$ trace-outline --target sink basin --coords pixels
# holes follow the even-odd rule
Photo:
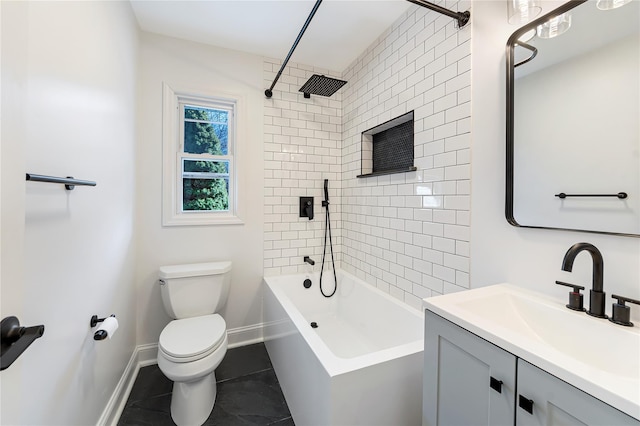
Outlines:
[[[572,311],[565,307],[566,301],[558,300],[508,284],[501,284],[458,293],[424,299],[424,307],[560,378],[592,395],[637,418],[640,413],[640,328],[619,326],[605,319],[594,318],[583,312]]]
[[[458,307],[515,332],[521,333],[543,345],[547,345],[549,350],[554,350],[571,357],[576,361],[622,377],[639,377],[640,371],[640,334],[632,332],[625,327],[613,325],[608,321],[602,321],[579,312],[568,310],[562,305],[554,305],[541,298],[529,297],[514,291],[504,291],[492,296],[459,303]]]

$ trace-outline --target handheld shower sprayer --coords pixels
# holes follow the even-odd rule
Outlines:
[[[323,208],[324,207],[328,207],[329,202],[328,189],[328,179],[325,179],[324,182],[324,199],[322,203]]]
[[[335,268],[331,231],[328,189],[328,179],[324,179],[324,199],[322,202],[322,206],[326,208],[325,215],[325,224],[324,243],[322,259],[322,265],[320,271],[320,280],[319,285],[321,293],[324,297],[331,297],[337,292],[337,278]],[[329,241],[330,251],[335,285],[332,293],[327,294],[324,292],[322,283],[327,243],[327,235]]]

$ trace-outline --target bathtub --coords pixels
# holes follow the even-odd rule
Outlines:
[[[338,292],[331,298],[322,297],[318,285],[318,275],[299,274],[264,278],[264,335],[266,347],[296,426],[317,425],[421,425],[423,348],[423,313],[411,308],[372,286],[343,271],[338,272]],[[333,274],[323,275],[323,286],[325,293],[333,291]],[[302,282],[308,277],[312,279],[312,287],[305,289]],[[311,326],[312,321],[317,324],[317,329]]]

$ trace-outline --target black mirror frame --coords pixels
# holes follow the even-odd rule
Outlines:
[[[505,216],[508,223],[514,227],[525,228],[570,231],[600,234],[639,238],[640,234],[622,233],[581,229],[527,225],[523,225],[518,223],[513,214],[514,200],[514,88],[515,77],[514,74],[515,67],[514,48],[519,37],[555,16],[566,12],[588,1],[589,0],[571,0],[561,6],[515,31],[508,39],[506,47],[506,171]]]

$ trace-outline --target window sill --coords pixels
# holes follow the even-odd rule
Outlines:
[[[381,171],[374,172],[366,174],[357,175],[356,177],[359,178],[373,177],[378,176],[394,174],[411,172],[413,171],[417,171],[417,167],[413,166],[405,168],[397,169]]]
[[[228,225],[243,225],[244,221],[237,216],[229,215],[214,217],[209,216],[205,217],[190,216],[184,215],[186,216],[177,216],[164,220],[163,218],[163,227],[180,226],[205,226]]]

